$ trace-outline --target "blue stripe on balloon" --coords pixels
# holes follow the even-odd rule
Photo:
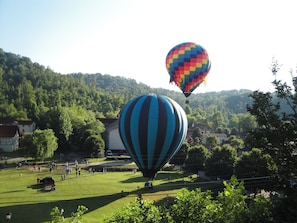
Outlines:
[[[150,120],[150,122],[146,125],[148,126],[147,137],[148,138],[147,143],[147,155],[148,165],[148,169],[152,169],[153,160],[155,151],[156,144],[156,140],[157,136],[156,134],[158,129],[158,120],[159,112],[158,103],[158,99],[156,95],[151,95],[152,99],[150,105],[148,116],[148,120]]]
[[[145,101],[146,97],[144,96],[142,96],[138,102],[136,104],[132,112],[131,116],[130,127],[130,131],[132,142],[132,143],[134,146],[134,148],[140,148],[139,135],[139,124],[138,124],[141,117],[140,116],[140,112],[142,108],[143,102]],[[134,150],[140,165],[141,165],[141,168],[145,168],[145,165],[142,158],[141,151],[140,149],[136,149]],[[134,126],[133,124],[134,122]]]
[[[126,149],[130,151],[131,153],[131,149],[127,140],[127,137],[125,133],[125,118],[121,118],[123,119],[119,119],[119,129],[120,135],[124,145],[125,145]],[[128,102],[126,106],[125,106],[121,112],[121,116],[124,117],[128,114],[127,113],[128,109],[134,100],[132,100]]]
[[[135,102],[140,98],[138,97],[128,102],[121,112],[119,126],[119,130],[122,141],[128,153],[131,157],[138,165],[139,163],[134,154],[133,143],[131,146],[130,143],[128,141],[128,137],[131,138],[131,136],[130,131],[128,136],[126,133],[128,133],[128,131],[125,131],[125,127],[127,127],[125,124],[126,119],[129,117],[126,117],[131,115],[130,111],[128,114],[128,112],[132,107]],[[132,145],[132,149],[131,147]]]
[[[180,147],[184,140],[186,136],[187,130],[187,122],[186,120],[184,123],[184,117],[187,121],[186,117],[186,116],[182,108],[174,101],[169,98],[168,98],[171,102],[174,109],[175,107],[175,115],[179,123],[178,127],[177,128],[178,132],[177,133],[178,139],[177,139],[175,144],[175,148],[180,148]],[[169,160],[175,155],[178,150],[179,149],[174,149],[172,153],[173,154],[170,154]],[[184,134],[182,137],[181,134]]]
[[[164,103],[166,109],[167,119],[167,124],[166,128],[167,130],[164,142],[160,156],[156,165],[156,166],[160,166],[162,161],[163,161],[165,156],[168,155],[169,149],[173,149],[171,148],[171,144],[173,139],[176,126],[177,122],[176,124],[174,113],[175,112],[170,101],[169,101],[167,97],[163,96],[161,96],[162,99]],[[161,158],[163,159],[160,159]]]

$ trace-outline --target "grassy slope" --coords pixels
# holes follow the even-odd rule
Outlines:
[[[5,216],[5,212],[12,212],[13,222],[33,222],[38,223],[50,221],[50,212],[53,207],[57,206],[65,210],[64,216],[69,217],[71,213],[75,211],[78,205],[83,205],[88,208],[88,212],[84,217],[84,222],[102,222],[104,218],[108,217],[127,203],[134,200],[140,191],[145,199],[156,201],[175,194],[179,189],[185,186],[182,182],[184,179],[190,183],[190,179],[179,172],[160,172],[154,182],[154,191],[144,191],[142,188],[145,181],[140,172],[134,173],[132,171],[126,172],[96,172],[93,174],[84,169],[87,164],[81,164],[82,169],[80,177],[76,177],[75,170],[62,181],[61,176],[66,168],[62,165],[51,174],[48,167],[42,167],[41,172],[30,167],[24,166],[20,168],[5,168],[0,171],[0,180],[1,184],[0,191],[0,216]],[[37,178],[41,178],[47,176],[53,176],[56,181],[56,191],[48,192],[41,192],[36,186]],[[124,197],[121,191],[126,192]]]

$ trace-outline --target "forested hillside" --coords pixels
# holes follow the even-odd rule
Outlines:
[[[238,90],[192,94],[190,97],[190,104],[186,104],[184,95],[179,91],[174,91],[158,88],[152,88],[142,83],[137,83],[135,80],[122,77],[107,75],[103,75],[99,73],[93,74],[85,74],[79,73],[63,75],[52,70],[37,63],[33,63],[30,58],[6,52],[0,49],[0,118],[29,119],[36,121],[42,126],[46,125],[41,119],[43,113],[51,108],[55,106],[68,107],[76,106],[88,111],[94,112],[97,118],[116,118],[124,104],[134,97],[142,94],[149,93],[163,94],[177,101],[185,110],[191,123],[204,123],[209,125],[214,128],[235,128],[234,117],[239,114],[246,114],[246,105],[251,102],[249,95],[252,92],[248,90]]]
[[[29,58],[11,53],[7,53],[0,49],[0,80],[1,88],[0,92],[1,108],[0,117],[15,116],[20,116],[16,118],[29,118],[36,119],[37,115],[38,106],[50,107],[59,104],[63,106],[68,106],[75,104],[91,110],[102,116],[106,117],[111,116],[115,117],[126,102],[137,95],[148,93],[154,93],[167,95],[175,100],[185,107],[185,100],[183,94],[177,91],[171,91],[163,89],[154,89],[144,84],[135,82],[135,80],[122,77],[115,77],[110,75],[94,74],[85,74],[79,73],[75,74],[63,75],[41,65],[37,63],[32,63]],[[192,110],[198,109],[211,113],[218,111],[232,113],[246,113],[246,104],[251,102],[248,96],[252,91],[247,90],[235,91],[229,91],[214,92],[199,94],[192,94],[190,97],[190,106]]]

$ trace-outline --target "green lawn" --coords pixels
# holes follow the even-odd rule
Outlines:
[[[108,171],[105,173],[101,172],[89,173],[86,164],[80,164],[81,169],[81,175],[77,177],[74,168],[71,174],[68,175],[65,180],[61,180],[61,176],[65,171],[64,165],[59,165],[57,170],[50,173],[49,168],[45,166],[41,168],[41,171],[32,167],[23,166],[19,168],[12,167],[6,168],[0,170],[0,180],[1,184],[0,191],[0,222],[4,221],[6,212],[10,212],[13,214],[12,218],[12,222],[32,222],[37,223],[48,222],[50,219],[50,212],[53,207],[57,206],[65,210],[64,216],[69,217],[72,212],[76,211],[78,205],[85,205],[89,211],[85,214],[83,222],[102,222],[104,218],[111,216],[117,210],[130,201],[134,201],[138,193],[142,193],[143,198],[155,201],[174,195],[177,191],[186,186],[191,186],[192,179],[177,171],[161,171],[153,182],[154,184],[154,189],[149,191],[142,189],[145,181],[140,172],[133,173],[132,171],[118,172],[112,172]],[[48,176],[52,176],[56,181],[56,190],[49,192],[43,192],[37,187],[37,178],[42,178]],[[187,181],[184,184],[183,180]]]

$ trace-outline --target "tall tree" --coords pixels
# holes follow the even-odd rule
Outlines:
[[[188,141],[189,145],[193,146],[202,144],[202,134],[199,128],[197,127],[188,132],[187,143]]]
[[[214,148],[219,145],[219,141],[220,142],[218,137],[216,135],[212,134],[213,135],[207,135],[205,143],[205,147],[209,149],[210,151]]]
[[[171,163],[169,164],[172,164],[182,166],[184,165],[190,146],[187,142],[184,142],[181,147],[178,151],[172,158],[169,162]]]
[[[260,149],[256,148],[253,148],[252,150],[248,152],[244,152],[237,162],[235,166],[235,172],[237,177],[239,178],[243,178],[262,177],[271,176],[272,173],[276,171],[276,166],[273,161],[270,155],[268,154],[263,153]]]
[[[160,211],[157,206],[156,206],[150,201],[142,199],[142,195],[139,195],[135,202],[133,202],[129,203],[122,207],[122,209],[118,212],[114,214],[111,218],[105,220],[106,223],[125,223],[129,222],[138,223],[158,223],[162,222],[162,217]],[[164,220],[164,222],[168,222],[165,219]]]
[[[57,140],[52,129],[47,129],[45,130],[35,130],[33,133],[25,134],[21,140],[20,145],[21,143],[21,148],[24,149],[24,153],[35,158],[35,160],[44,160],[47,158],[51,158],[54,154],[58,147]]]
[[[190,147],[185,163],[185,168],[189,171],[195,173],[196,173],[199,171],[203,171],[205,167],[205,162],[209,154],[208,150],[202,145],[198,146],[194,146]]]
[[[276,90],[275,94],[256,91],[251,94],[251,98],[253,99],[253,104],[248,107],[248,111],[255,116],[258,124],[257,128],[250,132],[250,143],[252,147],[262,148],[264,152],[269,154],[273,159],[277,166],[277,172],[280,188],[285,188],[290,187],[290,179],[297,179],[297,161],[296,157],[297,145],[296,141],[297,135],[297,110],[296,112],[297,104],[297,85],[296,78],[293,78],[293,86],[291,86],[278,80],[273,81]],[[272,72],[275,76],[279,69],[279,65],[277,61],[273,60],[272,63]],[[274,94],[278,98],[275,101]]]
[[[296,159],[297,143],[297,79],[292,70],[292,85],[289,85],[285,82],[275,79],[273,83],[275,90],[274,94],[269,92],[265,93],[258,91],[253,92],[251,95],[253,101],[252,105],[247,108],[250,113],[255,116],[258,126],[258,127],[249,133],[249,141],[250,145],[262,149],[264,153],[266,153],[270,155],[277,166],[277,168],[272,178],[278,186],[277,189],[282,191],[286,194],[279,204],[277,210],[280,222],[293,222],[297,217],[296,211],[297,201],[297,192],[295,188],[297,177],[297,159]],[[271,72],[276,77],[279,73],[281,65],[274,58],[271,65]]]
[[[230,145],[236,149],[238,149],[242,146],[244,145],[244,141],[240,138],[239,138],[234,135],[230,135],[232,136],[229,136],[227,140],[226,139],[225,143]]]
[[[211,124],[211,126],[214,128],[212,129],[216,129],[220,127],[223,127],[224,123],[224,118],[221,112],[217,112],[212,116],[211,121],[212,119]]]
[[[84,143],[83,147],[85,152],[92,155],[94,157],[103,157],[104,155],[105,143],[101,136],[97,135],[89,135],[91,136],[87,137]]]
[[[222,179],[228,179],[233,175],[234,171],[235,162],[237,158],[237,154],[235,149],[229,145],[227,144],[226,144],[222,146],[218,146],[214,148],[209,157],[206,161],[205,166],[206,175],[208,176],[221,178]]]
[[[58,106],[51,108],[48,112],[48,122],[49,128],[53,129],[58,140],[59,147],[63,148],[67,148],[67,142],[73,130],[70,117],[66,109],[60,106]]]

